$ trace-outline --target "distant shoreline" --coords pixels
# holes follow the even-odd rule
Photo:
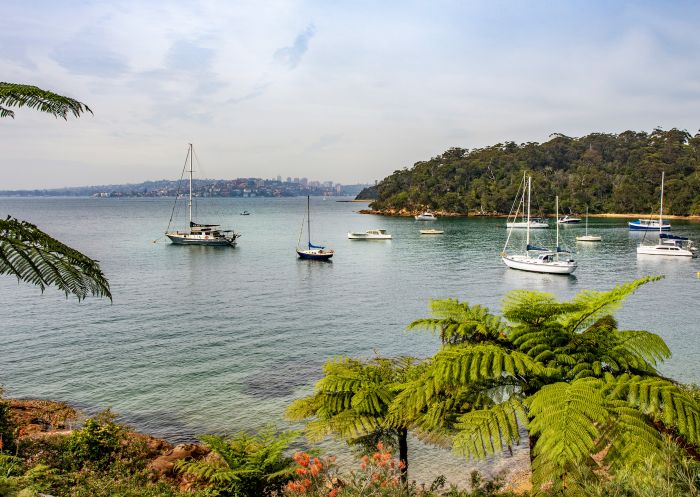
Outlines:
[[[397,210],[393,209],[383,210],[362,209],[357,213],[393,217],[412,217],[421,213],[423,211],[405,209]],[[657,219],[659,215],[654,215],[634,213],[600,213],[598,214],[589,214],[589,218],[608,218],[631,219]],[[433,211],[437,217],[474,217],[497,218],[507,218],[509,215],[500,213],[486,214],[477,212],[463,213],[459,213],[447,211]],[[685,216],[673,215],[664,215],[663,219],[670,219],[696,221],[700,221],[700,215]],[[583,219],[584,215],[578,215]]]

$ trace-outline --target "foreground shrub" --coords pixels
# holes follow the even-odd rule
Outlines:
[[[66,448],[69,460],[74,469],[79,469],[86,464],[91,464],[99,468],[104,469],[114,461],[125,437],[126,429],[115,421],[116,417],[110,410],[105,410],[94,417],[86,420],[82,428],[73,432],[68,439]]]
[[[298,432],[290,431],[279,433],[273,428],[269,428],[255,435],[240,433],[229,439],[213,435],[201,436],[201,440],[211,449],[212,454],[203,460],[179,461],[176,466],[179,471],[192,475],[206,484],[211,491],[210,495],[238,497],[261,497],[277,495],[292,477],[294,469],[292,459],[284,454],[290,444],[298,438]]]

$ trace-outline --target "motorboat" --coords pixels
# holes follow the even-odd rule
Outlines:
[[[305,218],[306,218],[307,230],[308,236],[307,247],[305,248],[300,247],[300,242],[303,231],[304,224],[304,220],[302,220],[302,224],[297,245],[296,252],[301,259],[327,261],[332,258],[335,250],[327,249],[323,246],[315,245],[311,243],[310,216],[310,197],[307,195],[307,210]]]
[[[387,233],[385,229],[372,229],[365,232],[347,232],[348,239],[359,240],[387,240],[393,237]]]
[[[582,219],[580,218],[567,215],[565,215],[565,216],[557,221],[560,224],[577,224],[581,223]]]
[[[531,177],[527,177],[527,196],[526,237],[525,250],[523,254],[508,254],[506,250],[514,228],[511,227],[501,256],[503,261],[509,268],[531,272],[554,274],[571,274],[576,270],[577,264],[568,251],[563,249],[559,245],[559,223],[556,224],[556,246],[554,251],[530,245],[530,215],[531,193]],[[523,205],[525,196],[524,177],[523,179],[522,198],[518,206]],[[558,195],[555,200],[556,217],[558,220]],[[516,209],[515,218],[518,214]]]
[[[417,220],[424,221],[433,221],[437,220],[437,216],[435,216],[435,214],[428,210],[429,211],[425,211],[418,215],[417,215],[413,217]]]
[[[576,237],[576,242],[602,242],[602,237],[598,235],[588,235],[588,207],[586,207],[585,235],[581,235]]]
[[[246,210],[245,210],[241,212],[240,215],[245,216],[251,215],[250,214],[250,212]]]
[[[692,241],[685,237],[664,233],[663,234],[664,226],[662,218],[663,214],[663,199],[665,172],[662,171],[660,204],[659,219],[657,222],[658,238],[656,244],[645,244],[646,232],[644,237],[637,248],[637,255],[645,255],[672,257],[696,257],[698,249],[694,246]],[[666,229],[671,229],[669,224]]]
[[[426,229],[422,230],[419,230],[420,234],[423,235],[439,235],[444,234],[444,230],[430,229]]]
[[[189,161],[189,198],[188,202],[189,220],[188,230],[178,231],[169,229],[172,222],[172,215],[165,233],[172,243],[178,245],[232,246],[233,248],[236,244],[236,240],[242,235],[231,230],[221,230],[218,224],[207,224],[194,222],[192,213],[193,199],[192,191],[193,173],[193,164],[194,154],[193,145],[189,144],[188,150],[185,163],[185,169]],[[181,180],[185,172],[184,167]],[[175,200],[177,204],[178,195]],[[175,211],[175,205],[172,210]]]
[[[657,244],[653,245],[641,245],[637,247],[637,255],[649,255],[673,257],[697,257],[697,247],[694,246],[693,242],[686,237],[679,236],[665,233],[661,233]]]
[[[662,220],[639,219],[628,223],[629,230],[634,231],[668,231],[672,228],[670,223],[666,223]]]

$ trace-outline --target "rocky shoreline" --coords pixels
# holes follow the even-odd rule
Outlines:
[[[10,405],[10,413],[17,430],[18,441],[47,439],[53,437],[66,437],[71,435],[75,429],[80,427],[87,416],[64,402],[29,399],[7,399]],[[192,487],[194,480],[191,476],[174,471],[177,461],[188,459],[202,459],[209,457],[210,449],[202,444],[191,443],[174,445],[163,439],[128,429],[124,443],[140,443],[147,447],[146,464],[152,481],[167,480],[182,490],[187,490]]]
[[[404,209],[385,209],[381,210],[367,209],[356,211],[361,214],[365,214],[392,217],[413,217],[420,214],[424,210],[402,208]],[[509,214],[495,213],[485,213],[476,211],[467,213],[436,210],[431,211],[438,217],[476,217],[499,218],[507,218]],[[608,218],[631,219],[655,219],[655,215],[632,213],[601,213],[597,214],[589,214],[589,218]],[[693,221],[700,221],[700,215],[681,216],[677,215],[663,215],[664,219],[688,220]],[[576,215],[582,218],[583,215]]]

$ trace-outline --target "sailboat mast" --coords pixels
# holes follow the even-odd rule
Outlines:
[[[528,193],[527,214],[526,237],[526,252],[529,248],[530,242],[530,207],[531,185],[531,178],[532,177],[528,176]]]
[[[308,242],[308,248],[311,249],[310,234],[310,197],[311,196],[307,195],[307,222]]]
[[[559,251],[559,228],[558,207],[558,196],[559,195],[555,196],[555,208],[556,230],[556,249],[558,253]]]
[[[586,218],[585,233],[586,237],[588,234],[588,206],[586,206]]]
[[[662,232],[663,220],[662,221],[663,203],[664,181],[665,175],[665,171],[662,171],[661,192],[660,208],[659,221],[659,235],[661,236]]]
[[[192,226],[192,192],[193,170],[193,146],[190,142],[190,152],[189,150],[190,158],[189,183],[189,200],[188,204],[189,212],[189,218],[190,226]]]

